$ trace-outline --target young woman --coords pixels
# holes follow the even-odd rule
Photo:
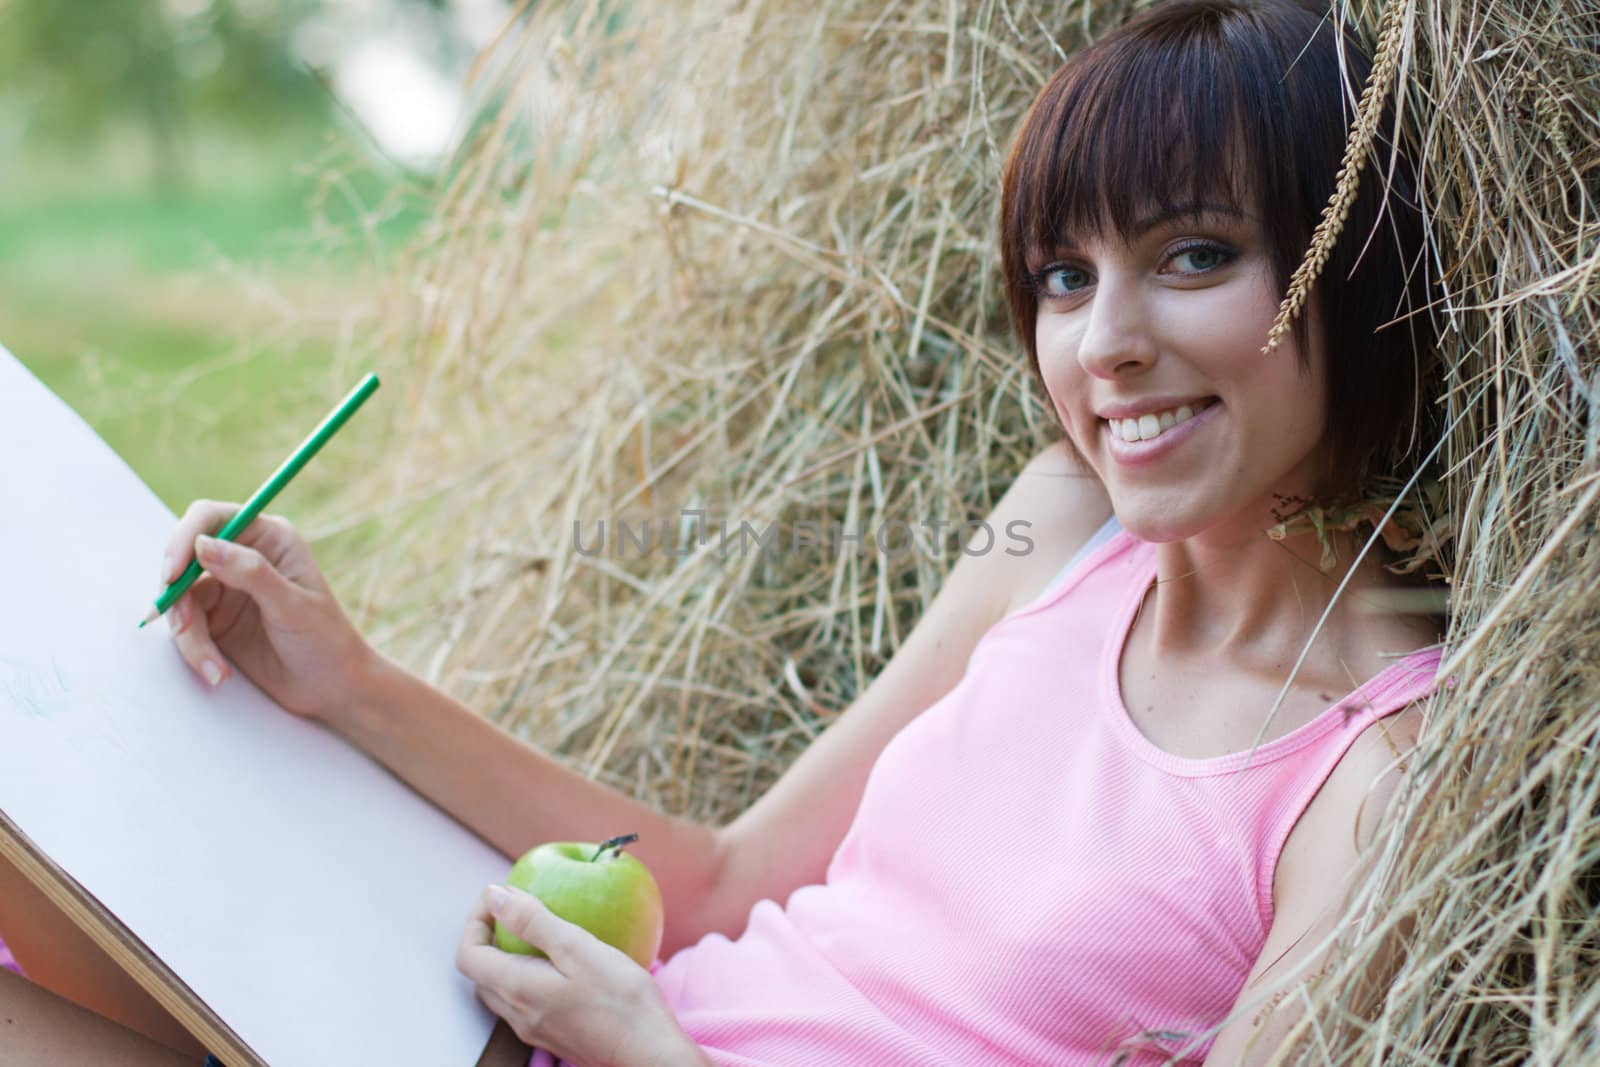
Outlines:
[[[1294,265],[1305,250],[1339,167],[1349,115],[1369,66],[1351,38],[1340,43],[1325,13],[1294,0],[1179,0],[1149,10],[1070,59],[1037,98],[1013,147],[1004,175],[1000,227],[1005,281],[1031,365],[1051,400],[1066,436],[1031,461],[990,517],[991,526],[1024,520],[1038,549],[1023,557],[964,555],[894,661],[779,781],[733,824],[717,829],[673,819],[562,767],[375,653],[345,620],[304,541],[284,519],[263,517],[232,547],[199,536],[197,552],[208,573],[171,615],[178,651],[200,675],[244,672],[290,711],[329,723],[511,856],[547,839],[603,839],[624,827],[662,885],[668,919],[663,950],[648,974],[522,893],[493,906],[487,889],[464,929],[457,967],[548,1064],[1044,1064],[1265,1061],[1300,1009],[1255,1003],[1260,986],[1322,964],[1359,850],[1398,784],[1397,760],[1416,742],[1420,701],[1435,684],[1437,619],[1372,611],[1372,596],[1400,582],[1358,538],[1336,531],[1331,569],[1312,534],[1267,535],[1290,500],[1333,504],[1406,473],[1406,458],[1429,441],[1425,401],[1435,391],[1433,336],[1418,323],[1386,324],[1423,303],[1414,269],[1422,241],[1407,166],[1381,144],[1346,230],[1291,337],[1262,352]],[[164,581],[184,566],[198,535],[217,528],[235,505],[200,502],[180,520],[163,565]],[[501,954],[489,944],[490,909],[527,940],[547,948],[551,961]],[[67,1050],[76,1035],[33,1023],[35,1039]],[[60,984],[80,1003],[95,1004],[90,974]],[[51,949],[15,946],[25,969]]]

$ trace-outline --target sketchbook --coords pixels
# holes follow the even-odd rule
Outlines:
[[[225,1064],[321,1067],[332,1064],[437,1067],[515,1061],[499,1050],[505,1032],[453,965],[458,940],[478,892],[505,877],[509,860],[331,730],[287,713],[238,672],[213,692],[182,663],[163,622],[136,627],[160,589],[156,570],[175,516],[74,412],[0,347],[0,717],[0,849]]]

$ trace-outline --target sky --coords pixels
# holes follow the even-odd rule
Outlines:
[[[446,13],[437,14],[405,0],[328,0],[322,12],[308,20],[295,34],[295,48],[306,63],[329,74],[335,93],[384,153],[411,166],[425,168],[446,155],[462,129],[465,100],[462,84],[472,58],[493,39],[513,10],[508,0],[453,0]]]

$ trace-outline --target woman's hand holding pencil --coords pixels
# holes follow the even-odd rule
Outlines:
[[[228,678],[230,659],[286,710],[318,719],[350,700],[366,665],[379,658],[346,618],[303,538],[286,519],[261,513],[379,387],[378,375],[368,372],[243,505],[202,501],[193,502],[170,536],[160,575],[165,587],[139,627],[165,614],[181,655],[212,687]]]
[[[173,581],[195,557],[205,571],[166,613],[181,658],[213,686],[230,675],[229,660],[288,711],[321,719],[330,707],[348,699],[363,666],[375,653],[344,614],[302,534],[285,518],[261,514],[228,543],[209,536],[240,510],[240,504],[201,500],[191,504],[169,538],[161,576],[163,583]]]

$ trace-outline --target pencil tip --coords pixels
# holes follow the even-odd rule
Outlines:
[[[157,617],[159,613],[156,609],[152,608],[140,622],[137,628],[142,628]]]

